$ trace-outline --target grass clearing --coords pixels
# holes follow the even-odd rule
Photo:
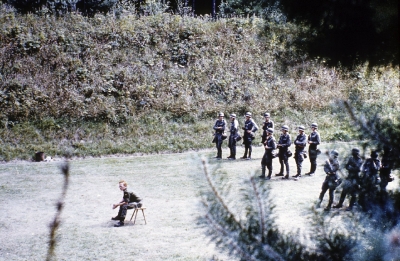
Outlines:
[[[73,160],[70,169],[70,184],[62,217],[63,221],[58,232],[59,239],[55,253],[58,260],[114,260],[123,259],[144,260],[203,260],[219,254],[214,244],[210,243],[203,230],[196,223],[196,219],[199,215],[199,192],[207,186],[200,167],[199,156],[208,158],[210,167],[220,167],[235,191],[241,189],[243,179],[251,175],[258,175],[263,149],[255,146],[252,161],[217,161],[212,159],[216,150],[208,150],[176,154],[163,154],[144,156],[94,158]],[[0,260],[43,260],[46,255],[49,229],[48,225],[55,215],[55,203],[61,191],[62,179],[58,161],[37,163],[18,161],[0,165],[0,234]],[[325,159],[325,155],[321,155],[318,160],[318,174],[313,177],[306,177],[298,181],[285,181],[275,178],[268,182],[271,186],[273,202],[276,206],[276,222],[282,230],[307,232],[309,210],[317,198],[325,176],[321,167]],[[138,193],[147,208],[146,212],[147,226],[139,213],[135,227],[128,223],[124,228],[114,228],[110,218],[118,212],[111,209],[111,204],[116,202],[122,197],[117,185],[120,179],[125,179],[130,189]],[[352,144],[342,143],[321,145],[322,151],[334,147],[341,151],[340,161],[345,162],[343,151],[348,151]],[[290,158],[291,175],[295,172],[295,161]],[[398,189],[398,180],[389,184],[389,189]],[[303,172],[308,171],[309,163],[308,158],[304,163]],[[274,174],[279,168],[278,160],[274,160]],[[233,260],[221,254],[221,260]],[[245,150],[238,146],[238,156]],[[223,151],[223,157],[228,156],[228,148]],[[326,195],[322,206],[326,205],[328,195]]]

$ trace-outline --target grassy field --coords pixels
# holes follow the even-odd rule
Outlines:
[[[241,188],[244,179],[250,175],[258,175],[263,148],[256,147],[251,161],[217,161],[211,158],[216,154],[214,150],[176,154],[162,154],[146,156],[136,156],[77,159],[71,161],[70,184],[65,203],[56,251],[57,260],[205,260],[217,255],[222,260],[233,260],[218,251],[213,243],[205,236],[204,231],[195,220],[200,214],[200,192],[208,187],[201,169],[200,157],[208,159],[210,167],[220,167],[235,190]],[[18,161],[0,165],[0,260],[44,260],[46,256],[49,230],[48,226],[55,213],[55,204],[61,191],[62,179],[59,168],[61,160],[55,160],[51,162],[34,163],[23,161]],[[303,235],[307,235],[310,210],[318,196],[322,182],[325,176],[321,167],[326,157],[321,154],[318,164],[318,173],[313,177],[305,177],[298,181],[285,181],[275,178],[269,181],[273,202],[276,206],[276,222],[283,231],[294,231],[299,229]],[[118,212],[111,209],[111,204],[116,202],[122,197],[117,185],[120,179],[125,179],[128,183],[129,188],[142,197],[147,208],[146,212],[147,226],[139,213],[136,225],[129,223],[123,228],[114,228],[110,218]],[[351,144],[338,143],[322,145],[324,151],[333,147],[342,151],[349,151]],[[294,158],[290,159],[291,174],[295,173]],[[398,189],[398,182],[389,183],[389,189]],[[279,162],[274,160],[274,174],[279,169]],[[306,173],[309,168],[309,161],[306,159],[303,169]],[[228,150],[224,148],[223,157],[228,156]],[[243,152],[243,148],[238,148],[239,155]],[[344,152],[339,159],[344,162]],[[327,194],[322,206],[327,203]]]

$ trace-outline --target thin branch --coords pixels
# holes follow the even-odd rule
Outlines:
[[[207,169],[206,163],[204,159],[202,159],[202,162],[205,175],[208,182],[215,196],[218,200],[225,210],[235,222],[241,229],[243,229],[242,225],[235,217],[229,209],[222,198],[219,194],[211,180]]]
[[[253,177],[251,177],[250,180],[255,196],[259,210],[260,231],[261,235],[261,243],[266,243],[265,240],[265,226],[264,213],[261,200],[260,195],[256,186],[256,184]]]
[[[60,225],[60,219],[64,204],[64,200],[67,192],[69,180],[69,166],[68,161],[61,166],[62,175],[63,173],[64,177],[64,182],[61,195],[56,205],[57,207],[57,211],[53,221],[50,225],[50,236],[48,252],[47,256],[46,261],[50,261],[54,258],[54,254],[56,242],[56,234],[57,230]]]
[[[262,204],[262,200],[255,181],[254,177],[251,177],[250,180],[258,204],[259,210],[259,215],[261,235],[263,247],[267,255],[274,260],[279,261],[284,261],[280,254],[277,253],[270,245],[266,243],[265,236],[265,221],[264,212]]]

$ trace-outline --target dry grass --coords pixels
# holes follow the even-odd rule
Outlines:
[[[203,151],[196,153],[169,154],[134,157],[118,157],[72,160],[70,171],[70,184],[65,203],[61,227],[58,233],[58,244],[55,252],[58,260],[117,260],[121,259],[142,260],[204,260],[218,254],[213,243],[207,244],[208,240],[195,221],[199,214],[199,191],[207,188],[198,157],[211,158],[216,151]],[[55,161],[44,163],[14,162],[0,165],[0,211],[1,215],[0,224],[0,260],[43,260],[46,255],[50,222],[54,216],[55,204],[61,190],[63,178],[58,168],[60,162]],[[276,223],[285,231],[300,230],[306,234],[309,226],[309,210],[318,196],[324,175],[320,166],[316,176],[303,178],[299,181],[282,181],[275,177],[270,182],[272,191],[273,201],[276,206]],[[131,189],[137,192],[144,200],[148,224],[145,225],[139,213],[136,226],[129,224],[122,228],[114,228],[110,218],[116,214],[116,210],[111,210],[111,204],[119,200],[121,196],[117,183],[121,179],[127,180]],[[253,161],[221,161],[209,160],[210,166],[215,167],[219,164],[222,171],[226,171],[227,178],[232,185],[232,189],[240,189],[243,179],[259,170],[263,149],[259,147],[254,150]],[[330,147],[338,148],[342,151],[348,151],[349,144],[324,144],[323,149]],[[294,174],[295,163],[292,157],[289,164]],[[398,184],[392,183],[390,189],[398,189]],[[309,162],[305,161],[304,170],[308,170]],[[274,170],[278,169],[278,162],[274,160]],[[319,165],[323,163],[324,157],[319,157]],[[222,254],[222,260],[232,260]],[[238,148],[239,154],[243,152],[243,148]],[[227,156],[228,151],[224,150],[223,155]]]

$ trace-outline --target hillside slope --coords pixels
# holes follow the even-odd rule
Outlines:
[[[70,154],[78,156],[124,153],[148,153],[166,151],[179,151],[209,147],[212,133],[211,126],[217,112],[244,114],[251,110],[260,124],[263,112],[270,111],[276,124],[289,124],[293,131],[297,125],[317,121],[324,132],[324,138],[329,140],[357,138],[341,110],[331,106],[337,99],[352,99],[357,107],[367,104],[381,106],[384,113],[389,116],[400,108],[399,67],[370,68],[366,65],[360,66],[353,71],[326,67],[323,60],[311,60],[296,49],[294,43],[301,41],[301,32],[307,29],[290,24],[270,24],[256,18],[244,19],[224,19],[213,22],[203,18],[184,17],[167,14],[140,17],[125,15],[118,19],[112,16],[97,16],[89,19],[74,13],[61,18],[30,15],[20,16],[2,7],[0,13],[0,62],[0,117],[2,124],[0,131],[0,160],[19,158],[27,159],[36,151],[42,150],[51,155]]]

